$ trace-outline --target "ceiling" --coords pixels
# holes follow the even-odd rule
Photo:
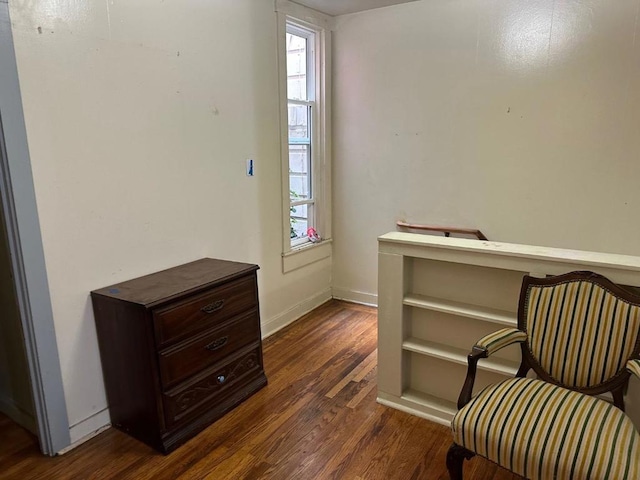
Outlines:
[[[293,0],[294,2],[319,11],[332,16],[336,16],[351,13],[377,8],[398,4],[411,2],[417,0]]]

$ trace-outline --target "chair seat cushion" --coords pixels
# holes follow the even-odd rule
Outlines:
[[[491,386],[482,391],[457,413],[452,421],[454,442],[512,471],[532,480],[565,479],[585,479],[640,480],[640,438],[632,422],[622,411],[605,401],[535,379],[515,378]]]

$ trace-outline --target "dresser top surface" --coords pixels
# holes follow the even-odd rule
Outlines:
[[[194,293],[204,288],[228,281],[255,271],[260,267],[256,265],[209,258],[204,258],[199,260],[96,290],[91,292],[92,296],[101,296],[138,304],[149,307],[161,302],[186,294]]]

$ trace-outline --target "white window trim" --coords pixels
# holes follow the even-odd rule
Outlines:
[[[331,130],[331,32],[334,18],[285,0],[276,0],[275,4],[277,15],[277,32],[281,135],[282,221],[282,246],[283,272],[287,272],[315,262],[331,255]],[[315,32],[316,63],[314,67],[316,74],[316,99],[318,107],[317,118],[313,125],[312,150],[315,154],[313,165],[315,212],[315,227],[323,240],[318,243],[305,242],[301,245],[292,246],[290,236],[289,164],[287,93],[286,36],[287,22],[293,23]]]
[[[283,269],[283,273],[287,273],[293,271],[332,256],[332,240],[328,239],[318,243],[312,243],[308,242],[300,247],[283,254],[282,259]]]
[[[334,29],[334,17],[292,2],[288,0],[275,0],[275,11],[300,21],[324,30],[331,31]]]

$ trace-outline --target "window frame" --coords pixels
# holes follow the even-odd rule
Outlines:
[[[290,198],[289,207],[289,222],[291,222],[291,209],[299,206],[306,205],[308,227],[317,225],[317,216],[315,183],[317,156],[316,149],[319,132],[317,128],[318,92],[316,87],[317,81],[316,77],[318,69],[316,64],[317,54],[317,32],[313,29],[303,27],[297,22],[286,19],[286,34],[291,34],[303,38],[306,42],[305,50],[306,56],[306,72],[305,99],[295,99],[290,97],[288,93],[288,69],[287,73],[287,111],[289,117],[289,109],[291,105],[306,107],[307,111],[307,124],[308,142],[300,143],[300,145],[308,145],[308,167],[307,174],[309,185],[309,197],[302,200],[294,200]],[[291,250],[303,246],[311,241],[307,237],[290,239]],[[290,159],[292,142],[288,132],[287,134],[288,162],[286,168],[290,169]],[[289,191],[291,191],[291,171],[289,170]],[[289,59],[287,50],[287,70]],[[287,132],[289,125],[287,122]]]
[[[283,271],[286,272],[314,262],[331,255],[331,163],[330,159],[331,145],[330,132],[331,104],[330,93],[331,63],[330,59],[332,18],[301,6],[284,0],[276,0],[276,7],[278,26],[278,60],[280,101],[282,192],[282,243]],[[308,101],[294,101],[293,103],[311,105],[310,131],[311,135],[311,195],[313,210],[313,225],[323,240],[317,243],[311,243],[307,238],[292,242],[290,235],[290,210],[292,203],[290,199],[288,114],[286,33],[290,30],[295,35],[308,32],[313,36],[313,48],[308,50],[307,65],[311,65],[308,51],[313,50],[312,65],[314,73],[313,92],[309,89],[309,79],[307,95]]]

